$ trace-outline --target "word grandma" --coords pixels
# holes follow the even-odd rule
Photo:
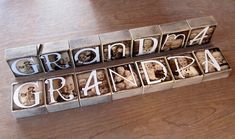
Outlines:
[[[100,34],[77,38],[72,40],[64,40],[55,42],[51,42],[20,47],[7,49],[5,51],[5,57],[10,68],[15,77],[19,79],[31,76],[36,76],[54,73],[56,71],[61,71],[71,69],[75,69],[80,67],[94,64],[114,61],[119,59],[123,59],[132,57],[136,57],[149,54],[155,54],[188,47],[196,47],[202,45],[209,44],[216,28],[217,24],[215,20],[211,15],[207,17],[203,17],[184,20],[175,22],[136,28]]]

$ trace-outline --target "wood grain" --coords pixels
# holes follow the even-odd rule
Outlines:
[[[4,49],[19,46],[60,40],[65,39],[72,39],[77,37],[126,29],[175,21],[190,18],[209,15],[213,15],[218,22],[218,27],[214,35],[213,43],[222,49],[233,69],[235,68],[235,28],[235,0],[193,0],[189,1],[183,0],[124,0],[109,1],[107,0],[34,0],[30,1],[26,0],[19,1],[15,0],[0,0],[0,61],[2,66],[0,68],[0,99],[0,139],[13,138],[64,138],[117,139],[133,139],[137,138],[150,139],[213,139],[235,139],[235,69],[229,78],[207,82],[191,86],[183,87],[136,97],[115,101],[111,103],[91,106],[80,109],[76,109],[23,119],[15,120],[10,111],[10,85],[14,80],[13,76],[3,57]]]

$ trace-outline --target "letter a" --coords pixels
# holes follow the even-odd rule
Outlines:
[[[205,61],[201,64],[205,64],[205,73],[208,73],[209,64],[213,65],[217,70],[218,71],[222,70],[221,69],[220,65],[218,63],[214,57],[212,55],[209,50],[206,49],[205,52]],[[212,62],[208,61],[208,56],[210,58]]]
[[[195,42],[196,42],[200,45],[202,43],[203,39],[207,37],[207,35],[206,34],[209,28],[209,26],[206,27],[196,36],[191,40],[190,41],[189,45],[191,45]]]
[[[88,94],[87,91],[93,88],[94,87],[95,87],[96,93],[97,95],[101,95],[101,94],[99,90],[99,84],[103,83],[102,82],[98,82],[97,77],[97,75],[96,70],[93,70],[90,75],[86,84],[84,88],[82,88],[82,92],[83,91],[85,96],[89,95]],[[90,85],[92,78],[94,79],[94,84],[92,85]]]

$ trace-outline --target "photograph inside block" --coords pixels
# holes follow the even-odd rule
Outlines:
[[[98,70],[94,70],[87,72],[79,73],[76,75],[78,83],[79,92],[81,100],[83,98],[98,96],[106,94],[111,92],[109,84],[107,77],[107,75],[104,69],[100,69]]]
[[[47,99],[47,104],[52,104],[69,101],[73,100],[77,100],[78,98],[78,94],[75,87],[75,84],[73,75],[67,75],[63,76],[50,78],[45,80],[45,87]]]
[[[131,41],[129,40],[127,41],[125,41],[117,42],[109,44],[103,45],[103,53],[104,61],[109,61],[113,60],[120,59],[128,57],[132,56],[131,55]]]
[[[40,106],[44,105],[44,95],[43,82],[41,81],[33,81],[35,82],[30,82],[15,84],[13,86],[12,103],[13,101],[13,110],[15,110],[26,109]]]
[[[73,66],[70,56],[68,51],[60,51],[62,52],[57,52],[44,54],[40,56],[41,59],[46,72],[48,72],[58,70],[70,68]]]
[[[137,56],[147,54],[153,53],[158,51],[158,47],[160,42],[159,43],[160,37],[161,36],[155,36],[153,37],[146,37],[139,39],[134,40],[133,43],[133,56]]]
[[[147,85],[159,83],[173,80],[171,74],[170,70],[169,69],[165,60],[165,58],[157,58],[155,59],[147,60],[139,62],[137,62],[137,64],[142,80],[145,86],[146,85]]]
[[[101,62],[100,47],[101,46],[93,46],[95,47],[86,48],[76,49],[72,50],[74,60],[75,64],[76,67],[85,65],[98,63]]]
[[[29,57],[17,59],[12,60],[8,61],[9,64],[11,69],[15,75],[16,76],[24,76],[31,75],[43,72],[43,70],[39,61],[38,57],[34,56],[36,57]]]
[[[193,77],[200,75],[202,75],[201,71],[195,59],[192,54],[193,53],[191,53],[180,54],[182,55],[171,56],[167,57],[168,61],[169,64],[174,77],[176,80],[181,79],[183,79]]]
[[[208,27],[204,27],[193,29],[192,29],[190,34],[189,37],[187,44],[187,46],[198,45],[206,44],[209,43],[216,28],[216,26],[206,26]]]
[[[202,68],[205,73],[210,73],[218,71],[222,71],[230,68],[230,67],[225,58],[221,52],[219,48],[211,48],[213,49],[208,49],[196,51],[194,52],[197,59]]]
[[[110,68],[108,68],[109,76],[112,83],[112,86],[113,92],[117,92],[119,91],[131,89],[141,87],[141,83],[138,74],[138,72],[134,64],[132,63],[130,64],[126,64],[117,66]]]
[[[167,34],[163,35],[162,40],[162,44],[160,48],[160,52],[167,51],[180,48],[184,47],[188,36],[189,31],[190,30],[186,31],[174,33]]]

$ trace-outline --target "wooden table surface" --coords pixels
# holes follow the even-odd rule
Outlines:
[[[213,15],[219,24],[213,38],[213,43],[222,49],[233,69],[235,68],[235,0],[142,0],[59,0],[0,0],[0,7],[0,71],[0,137],[1,139],[14,138],[51,138],[112,139],[132,139],[136,138],[153,139],[235,139],[235,70],[229,78],[212,81],[190,86],[178,88],[120,100],[114,102],[59,112],[17,120],[11,115],[10,104],[10,85],[14,79],[3,57],[5,48],[16,47],[29,44],[40,43],[65,39],[71,39],[76,37],[144,26],[164,23],[202,16]]]

